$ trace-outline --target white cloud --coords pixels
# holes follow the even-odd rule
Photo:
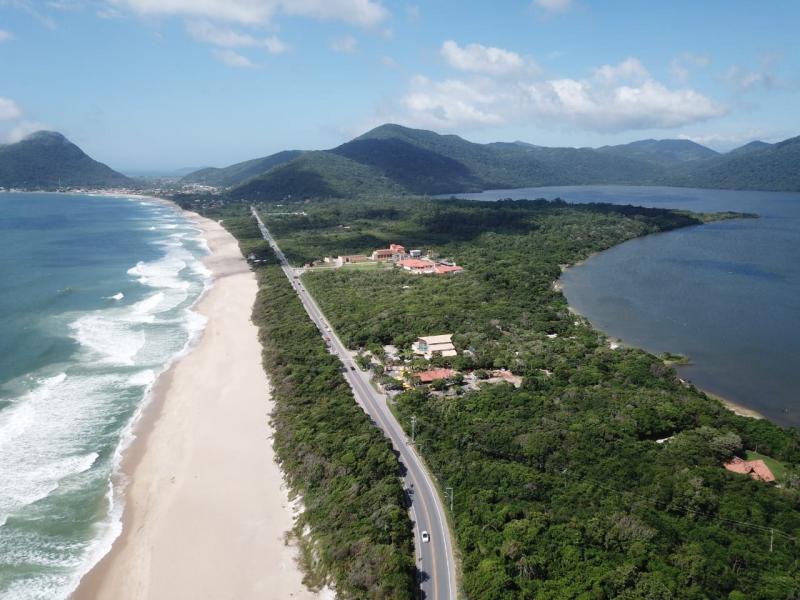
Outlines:
[[[733,87],[741,91],[746,91],[761,85],[769,89],[776,87],[777,82],[773,74],[768,71],[761,71],[749,70],[739,65],[733,65],[728,69],[723,78]]]
[[[616,132],[628,130],[679,127],[717,117],[725,113],[726,108],[692,89],[671,89],[654,79],[638,59],[630,58],[616,65],[604,65],[593,70],[591,76],[583,79],[549,78],[526,70],[511,78],[482,74],[462,79],[454,78],[436,81],[420,76],[411,79],[408,93],[400,100],[399,107],[391,117],[407,124],[451,131],[492,126],[536,123],[546,126],[564,125],[595,132]]]
[[[617,65],[604,65],[594,70],[594,76],[601,81],[605,83],[614,83],[621,80],[629,80],[642,81],[649,77],[649,73],[639,60],[633,57],[629,57]]]
[[[477,85],[457,80],[447,80],[440,82],[434,82],[422,76],[412,78],[411,90],[402,100],[402,104],[413,121],[423,126],[451,128],[462,125],[479,126],[501,125],[505,119],[498,113],[497,108],[502,102],[502,97],[488,85]]]
[[[702,68],[710,65],[710,58],[705,55],[695,54],[687,52],[683,52],[677,57],[672,60],[670,64],[670,73],[675,80],[681,83],[685,83],[689,80],[690,74],[690,68]]]
[[[355,51],[357,43],[357,40],[353,36],[348,35],[340,37],[331,40],[330,45],[331,49],[336,52],[345,53],[351,53]]]
[[[263,38],[257,38],[249,34],[241,33],[225,27],[218,27],[206,21],[192,21],[187,24],[187,29],[192,37],[196,40],[225,48],[246,47],[264,47],[269,53],[278,54],[288,51],[288,46],[275,36],[271,36]]]
[[[246,57],[230,49],[218,49],[213,52],[214,56],[222,63],[235,68],[253,68],[258,66]]]
[[[107,0],[113,5],[119,8],[125,8],[142,15],[157,16],[178,16],[234,22],[247,25],[262,25],[269,22],[277,13],[327,20],[337,20],[363,27],[373,27],[386,19],[390,13],[380,4],[372,0]]]
[[[40,122],[32,121],[22,121],[17,123],[9,130],[3,136],[6,143],[14,143],[19,141],[30,134],[40,130],[47,129],[46,125]]]
[[[521,56],[514,52],[494,47],[489,47],[473,43],[461,48],[453,39],[443,42],[441,53],[449,65],[460,70],[497,76],[506,75],[519,71],[525,66],[525,62]]]
[[[703,133],[683,133],[676,136],[680,139],[687,139],[703,145],[711,147],[719,151],[728,151],[757,140],[772,143],[784,140],[797,133],[792,132],[754,128],[749,128],[730,133],[709,132]]]
[[[706,55],[690,53],[691,52],[683,52],[680,56],[681,60],[688,64],[699,67],[706,67],[711,63],[710,58]]]
[[[550,12],[562,12],[567,10],[572,5],[572,0],[534,0],[533,5]]]
[[[731,66],[723,76],[723,80],[737,91],[748,91],[762,87],[768,90],[772,90],[786,87],[789,83],[782,79],[775,71],[782,57],[777,54],[769,54],[761,56],[759,67],[752,69],[737,64]]]
[[[16,120],[22,116],[22,111],[16,103],[11,99],[0,97],[0,121],[5,121]]]
[[[0,43],[13,39],[13,34],[8,31],[0,29]]]

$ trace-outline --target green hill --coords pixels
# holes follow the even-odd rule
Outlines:
[[[132,184],[130,179],[86,155],[82,150],[59,133],[50,131],[39,131],[14,144],[0,145],[0,187],[28,189],[55,189],[61,187],[104,187],[123,186]]]
[[[411,194],[444,194],[495,189],[565,185],[613,184],[634,185],[669,185],[716,188],[778,190],[800,190],[800,176],[797,171],[798,138],[772,145],[757,141],[725,155],[688,140],[642,140],[628,144],[598,148],[552,148],[519,142],[479,144],[454,136],[387,123],[331,150],[307,153],[277,166],[235,188],[230,194],[237,199],[274,199],[318,197],[347,197],[404,193]],[[252,165],[249,173],[266,165]]]
[[[687,162],[710,159],[720,155],[715,151],[689,140],[675,139],[666,139],[662,140],[648,139],[633,142],[628,144],[602,147],[597,149],[597,152],[641,160],[668,167]]]
[[[405,188],[390,179],[377,170],[344,157],[325,151],[306,152],[291,162],[275,167],[267,172],[246,182],[230,191],[230,196],[236,200],[262,201],[302,200],[306,198],[339,198],[366,195],[398,195],[406,192]]]
[[[267,156],[238,163],[222,168],[207,167],[190,173],[181,179],[179,183],[192,184],[199,184],[217,187],[229,187],[241,184],[250,179],[264,173],[272,168],[288,162],[300,156],[304,152],[297,150],[288,150]]]
[[[750,190],[783,191],[800,191],[800,135],[775,144],[758,144],[750,148],[745,147],[714,159],[696,164],[671,177],[666,181],[675,185],[708,188]]]

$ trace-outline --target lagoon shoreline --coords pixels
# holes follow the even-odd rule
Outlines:
[[[294,525],[294,512],[271,446],[269,383],[261,365],[261,345],[250,315],[257,291],[256,278],[241,255],[236,241],[220,224],[192,213],[184,213],[201,231],[212,253],[202,261],[213,272],[214,283],[193,308],[207,318],[207,325],[193,347],[158,378],[151,392],[151,399],[135,427],[136,438],[125,452],[120,473],[116,475],[115,486],[122,486],[124,503],[122,531],[109,552],[85,575],[71,597],[75,600],[167,598],[259,598],[268,597],[319,598],[303,585],[295,547],[286,542],[286,534]]]
[[[721,403],[726,409],[739,416],[758,419],[767,419],[764,415],[759,412],[740,403],[732,401],[724,396],[707,389],[695,386],[699,390],[711,399]],[[564,297],[567,302],[567,308],[570,313],[584,320],[594,329],[602,333],[609,340],[610,348],[615,349],[621,347],[625,347],[638,348],[636,345],[630,344],[619,338],[612,336],[603,330],[591,323],[588,317],[575,309],[569,302],[564,291],[564,285],[560,278],[553,282],[553,289]],[[574,267],[583,265],[587,261],[594,256],[601,254],[601,252],[591,254],[587,258],[570,265],[561,265],[561,271],[562,275]],[[690,384],[682,379],[679,380],[686,385]],[[649,352],[646,348],[639,348],[645,352]]]

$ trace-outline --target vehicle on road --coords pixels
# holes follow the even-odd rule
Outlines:
[[[350,368],[351,371],[355,371],[356,369],[354,368],[356,367],[351,365]]]
[[[431,540],[430,539],[429,533],[425,530],[424,529],[421,533],[421,539],[423,543],[427,543]]]

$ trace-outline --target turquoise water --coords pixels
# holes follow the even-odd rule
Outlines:
[[[157,375],[183,351],[204,325],[202,317],[189,310],[208,284],[210,274],[199,260],[208,252],[200,233],[173,207],[144,199],[55,194],[0,194],[0,408],[0,597],[14,600],[67,598],[81,577],[109,548],[120,529],[120,485],[112,486],[112,477],[119,465],[121,452],[131,440],[131,428]]]
[[[703,211],[728,210],[760,214],[761,218],[719,222],[636,239],[599,254],[566,272],[561,280],[569,303],[601,330],[632,345],[657,353],[669,351],[687,355],[693,364],[679,368],[680,375],[703,388],[758,411],[780,424],[800,426],[800,219],[800,193],[748,192],[656,187],[588,186],[501,190],[460,196],[478,199],[559,197],[571,202],[600,202]]]

